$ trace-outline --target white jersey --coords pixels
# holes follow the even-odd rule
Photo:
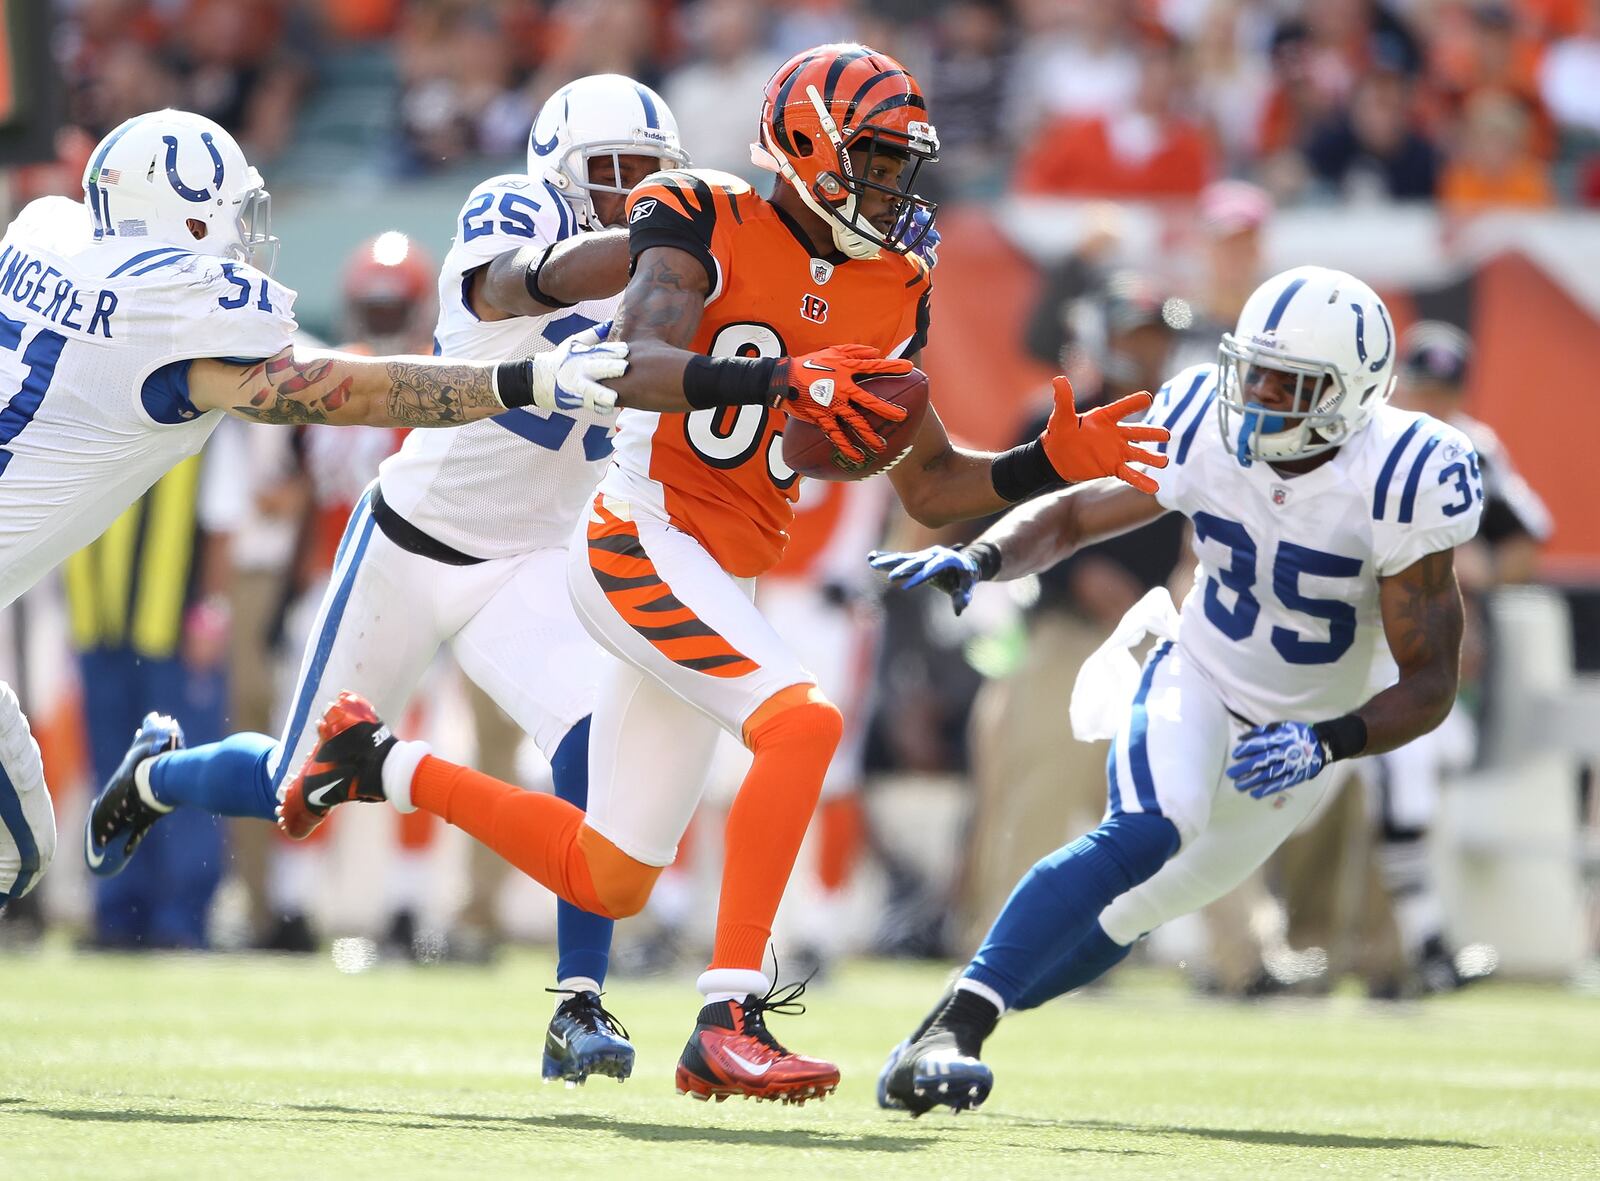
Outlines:
[[[255,361],[277,354],[291,342],[293,293],[248,265],[119,235],[96,244],[87,207],[64,197],[46,197],[29,204],[8,229],[0,249],[0,608],[6,605],[66,557],[94,539],[163,474],[201,448],[222,414],[199,412],[187,398],[187,360],[201,357]]]
[[[409,523],[435,539],[475,558],[506,557],[546,547],[566,547],[574,524],[589,499],[612,452],[613,421],[579,411],[559,413],[522,408],[448,431],[414,431],[380,469],[379,481],[384,501]],[[578,231],[576,216],[552,184],[518,174],[488,179],[473,190],[459,216],[456,236],[439,277],[439,318],[435,336],[436,354],[490,362],[525,357],[549,350],[573,334],[612,317],[621,297],[586,302],[539,317],[520,317],[488,322],[478,319],[466,299],[470,273],[507,251],[555,242]]]
[[[1216,365],[1187,368],[1162,387],[1148,420],[1170,428],[1169,467],[1150,472],[1159,483],[1158,502],[1191,518],[1198,569],[1194,587],[1182,607],[1178,643],[1232,712],[1247,722],[1318,721],[1348,712],[1395,677],[1380,618],[1378,579],[1398,573],[1429,553],[1454,548],[1477,533],[1483,499],[1477,456],[1461,431],[1425,415],[1385,406],[1331,460],[1305,474],[1287,478],[1263,462],[1243,466],[1221,437],[1216,414]]]

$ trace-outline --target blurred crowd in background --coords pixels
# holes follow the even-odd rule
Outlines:
[[[416,184],[522,169],[528,128],[542,100],[575,75],[625,72],[660,89],[696,164],[757,178],[747,154],[764,81],[790,53],[822,41],[859,39],[897,55],[919,75],[943,143],[926,185],[952,207],[1021,195],[1183,202],[1197,224],[1179,286],[1170,275],[1126,266],[1122,204],[1088,205],[1083,233],[1043,267],[1026,313],[1007,343],[1043,370],[1068,372],[1084,404],[1156,387],[1181,367],[1206,360],[1267,268],[1262,239],[1276,210],[1430,201],[1449,215],[1480,209],[1600,206],[1600,0],[58,0],[69,121],[56,161],[8,177],[11,207],[44,192],[73,193],[93,143],[126,116],[170,104],[216,117],[237,134],[276,192],[356,177]],[[1146,589],[1186,590],[1185,524],[1176,517],[1073,558],[1042,578],[984,592],[958,621],[941,596],[885,597],[859,557],[875,543],[908,548],[931,541],[892,508],[886,488],[869,495],[820,484],[802,501],[796,556],[779,588],[835,620],[841,662],[858,675],[835,699],[850,702],[864,725],[819,819],[788,945],[803,966],[852,950],[944,956],[970,950],[1017,878],[1036,859],[1095,824],[1104,800],[1104,747],[1073,743],[1065,703],[1078,665]],[[20,654],[33,653],[30,711],[61,779],[98,782],[114,764],[144,709],[178,713],[192,744],[234,729],[276,730],[348,508],[399,438],[394,433],[227,424],[201,458],[164,481],[45,592],[28,597],[0,630]],[[1364,768],[1359,780],[1260,880],[1211,909],[1164,957],[1185,962],[1199,986],[1233,996],[1327,987],[1354,971],[1374,996],[1446,990],[1489,971],[1494,949],[1450,937],[1429,834],[1449,782],[1490,759],[1473,735],[1494,709],[1495,628],[1487,605],[1498,587],[1534,581],[1551,515],[1492,431],[1464,417],[1474,342],[1458,325],[1414,322],[1403,342],[1398,401],[1471,426],[1497,499],[1461,580],[1473,604],[1462,709],[1426,751]],[[502,938],[547,934],[549,902],[489,862],[441,851],[426,816],[360,818],[359,847],[333,865],[330,852],[278,843],[263,825],[163,824],[152,838],[171,841],[169,869],[158,846],[141,855],[148,877],[115,879],[93,900],[50,882],[44,912],[86,916],[89,942],[108,948],[203,947],[215,943],[309,952],[334,936],[336,956],[485,959]],[[316,328],[371,352],[429,351],[437,258],[399,232],[366,240],[342,266],[338,315]],[[401,728],[538,790],[545,771],[503,717],[442,666]],[[667,875],[646,918],[623,927],[622,966],[650,971],[690,962],[700,931],[696,893],[712,875],[718,782],[677,872]],[[382,873],[381,906],[364,913],[312,913],[312,875]],[[1586,778],[1565,788],[1578,864],[1593,873],[1596,805]],[[183,577],[168,572],[142,540],[175,513],[167,534],[191,537]],[[140,614],[172,618],[156,648],[140,649]],[[54,635],[77,653],[77,676],[48,669]],[[385,230],[382,203],[367,204],[365,233]],[[1600,907],[1584,902],[1591,953]],[[966,396],[956,385],[939,387],[942,407]]]
[[[1230,174],[1257,180],[1279,201],[1438,200],[1448,206],[1600,204],[1600,5],[1591,0],[1027,0],[694,0],[59,0],[67,16],[58,43],[70,86],[71,118],[88,144],[130,114],[169,104],[197,110],[235,129],[247,151],[263,166],[294,147],[298,107],[370,48],[390,60],[399,87],[395,141],[369,144],[377,168],[407,175],[474,157],[515,158],[542,99],[571,77],[614,70],[658,88],[678,115],[687,147],[699,165],[747,172],[750,109],[768,74],[789,54],[820,41],[861,39],[898,56],[918,74],[937,106],[944,155],[938,195],[986,196],[1012,185],[1034,192],[1194,197],[1209,180]]]

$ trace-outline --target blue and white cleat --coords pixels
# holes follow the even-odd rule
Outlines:
[[[907,1106],[889,1093],[889,1079],[899,1062],[900,1057],[912,1040],[908,1038],[897,1045],[892,1051],[877,1076],[876,1095],[878,1107],[888,1110],[905,1110]]]
[[[542,1076],[545,1081],[565,1080],[569,1085],[582,1084],[591,1074],[608,1076],[623,1081],[631,1075],[635,1059],[635,1051],[622,1024],[601,1005],[598,992],[572,991],[556,1010],[548,1027],[542,1065]]]
[[[103,878],[113,876],[124,868],[153,824],[172,809],[157,802],[150,790],[147,773],[140,775],[140,766],[156,755],[184,748],[183,732],[175,719],[153,712],[147,714],[120,766],[95,799],[85,823],[85,862],[92,873]]]
[[[993,1078],[991,1069],[976,1057],[962,1052],[953,1033],[936,1025],[919,1037],[896,1048],[880,1076],[879,1103],[881,1107],[907,1110],[915,1118],[938,1106],[945,1106],[956,1112],[981,1106],[992,1090]]]

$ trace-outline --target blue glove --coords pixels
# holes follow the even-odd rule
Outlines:
[[[1279,722],[1256,727],[1244,734],[1233,749],[1231,757],[1236,761],[1227,768],[1227,774],[1233,779],[1236,790],[1249,793],[1254,799],[1261,799],[1293,787],[1318,775],[1328,761],[1323,743],[1310,724],[1295,722]]]
[[[886,573],[890,582],[904,589],[927,583],[951,596],[955,613],[959,615],[971,601],[974,586],[981,580],[982,574],[975,560],[963,552],[940,544],[913,553],[876,551],[869,553],[868,560],[873,569]]]
[[[905,229],[904,238],[915,238],[934,217],[924,206],[912,206],[900,219],[896,229],[904,228],[909,220],[910,227]],[[931,269],[937,265],[937,248],[941,240],[941,235],[937,228],[929,226],[926,232],[917,243],[913,250]]]

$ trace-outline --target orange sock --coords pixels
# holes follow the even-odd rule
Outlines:
[[[465,831],[563,899],[583,909],[612,918],[624,917],[641,909],[661,868],[644,864],[628,856],[585,824],[583,811],[553,796],[530,792],[474,770],[427,755],[421,761],[411,781],[411,802]]]
[[[725,833],[725,858],[712,968],[761,969],[772,922],[820,794],[827,767],[843,731],[840,711],[808,685],[796,704],[781,708],[792,697],[789,689],[769,703],[781,706],[762,719],[766,706],[754,716],[745,736],[755,758],[729,812]]]
[[[399,814],[398,835],[398,844],[400,848],[409,852],[420,853],[428,849],[432,841],[437,821],[431,814],[419,810]]]
[[[818,811],[819,841],[817,874],[819,883],[826,891],[834,892],[843,888],[851,878],[864,843],[865,819],[860,796],[854,791],[823,801]]]

